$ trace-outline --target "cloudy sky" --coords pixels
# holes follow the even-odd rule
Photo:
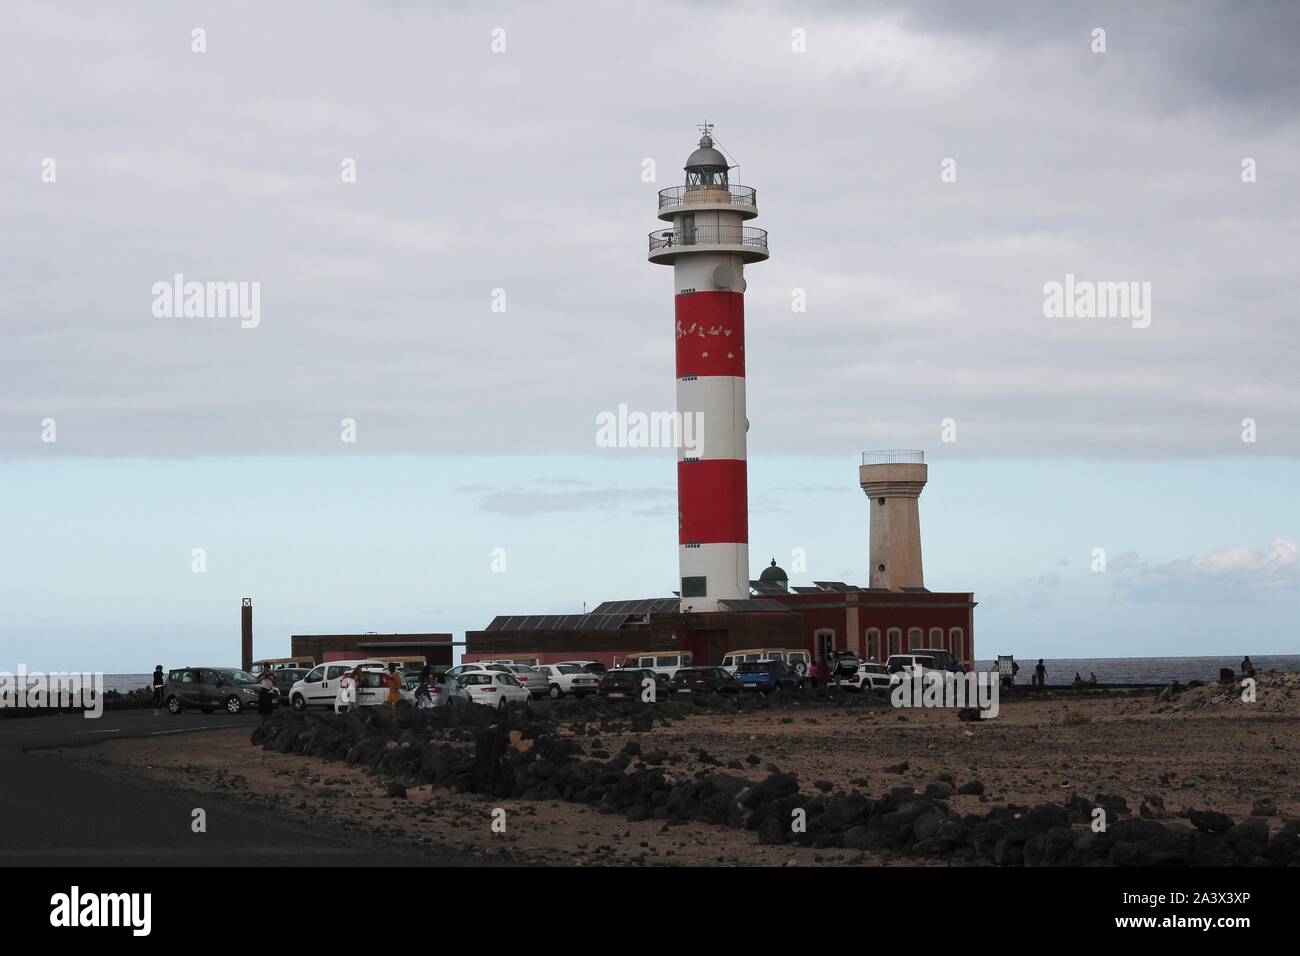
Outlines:
[[[623,405],[654,412],[673,408],[671,272],[644,259],[658,189],[673,185],[705,119],[755,188],[773,256],[749,271],[747,314],[752,559],[807,554],[805,578],[865,580],[866,515],[854,468],[863,448],[924,447],[932,469],[922,508],[928,585],[977,593],[976,652],[1062,655],[1300,651],[1300,290],[1300,8],[1288,3],[476,4],[226,3],[9,4],[2,15],[0,309],[0,664],[144,670],[158,659],[233,657],[239,596],[256,599],[259,651],[285,652],[292,631],[475,629],[496,613],[543,611],[672,591],[676,567],[672,452],[596,448],[595,416]],[[259,321],[156,315],[154,286],[179,274],[189,281],[259,283]],[[1045,315],[1045,285],[1075,280],[1150,284],[1146,317]],[[1109,555],[1105,575],[1091,570],[1095,548]],[[495,548],[508,555],[504,574],[489,570]],[[210,568],[190,570],[200,546]]]

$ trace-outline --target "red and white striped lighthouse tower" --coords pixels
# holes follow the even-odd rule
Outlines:
[[[744,300],[746,264],[768,259],[767,231],[743,225],[757,215],[755,189],[730,183],[728,160],[715,146],[707,123],[698,147],[687,160],[685,185],[660,190],[658,217],[673,225],[649,234],[649,261],[674,266],[677,403],[681,436],[695,434],[700,439],[693,448],[678,444],[679,553],[681,609],[717,611],[718,601],[749,598],[747,506]]]

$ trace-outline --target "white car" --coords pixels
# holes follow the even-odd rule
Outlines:
[[[855,690],[883,690],[888,691],[892,685],[892,676],[885,665],[874,663],[864,662],[859,664],[853,675],[847,678],[841,678],[840,685],[845,688]]]
[[[295,711],[302,711],[311,706],[334,706],[338,697],[338,679],[344,672],[352,670],[358,666],[383,669],[383,663],[376,660],[332,661],[314,668],[302,679],[294,683],[289,692],[289,701]],[[368,703],[373,694],[359,690],[358,704]]]
[[[512,703],[520,703],[530,710],[532,706],[532,693],[520,684],[512,673],[481,670],[464,672],[456,678],[458,684],[469,692],[471,699],[476,703],[492,707],[503,712]]]
[[[466,663],[450,668],[446,671],[447,676],[457,678],[466,673],[487,671],[509,673],[509,665],[495,662],[475,662],[473,663]]]
[[[571,694],[578,697],[596,693],[600,677],[576,664],[561,664],[539,665],[536,669],[544,675],[548,682],[549,695],[553,700]]]

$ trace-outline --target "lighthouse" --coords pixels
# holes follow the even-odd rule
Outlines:
[[[712,124],[705,123],[698,147],[685,162],[685,183],[658,192],[658,218],[671,225],[649,234],[649,262],[673,266],[676,390],[679,436],[691,422],[698,439],[688,448],[678,442],[679,563],[681,610],[699,612],[720,610],[718,602],[749,597],[746,447],[744,292],[746,288],[745,265],[768,259],[767,231],[744,224],[757,216],[756,189],[730,182],[731,167],[711,136]]]

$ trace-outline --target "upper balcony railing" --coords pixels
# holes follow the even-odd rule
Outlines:
[[[689,187],[681,185],[659,190],[659,209],[706,204],[728,204],[743,207],[752,210],[756,209],[756,189],[742,185],[730,185],[725,188],[726,195],[724,197],[724,187]]]
[[[885,449],[881,450],[866,451],[862,453],[862,465],[902,463],[924,464],[924,451],[917,450]]]
[[[725,225],[704,225],[688,229],[677,229],[657,230],[649,234],[649,252],[675,247],[710,246],[718,245],[733,246],[749,246],[767,250],[767,231],[760,228]]]

